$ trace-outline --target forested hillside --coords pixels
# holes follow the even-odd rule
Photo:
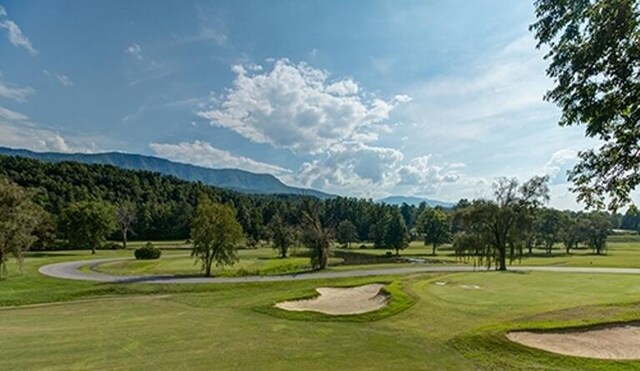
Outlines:
[[[348,220],[356,227],[359,241],[368,240],[372,226],[386,222],[389,213],[400,214],[401,208],[377,204],[370,200],[350,198],[335,198],[322,201],[314,197],[289,195],[250,195],[209,186],[199,182],[189,182],[173,177],[147,171],[137,171],[121,169],[113,166],[72,162],[43,162],[22,157],[0,156],[0,177],[5,177],[23,187],[36,190],[36,202],[55,217],[69,204],[80,201],[102,201],[115,205],[132,204],[135,211],[135,220],[131,229],[131,239],[188,239],[189,227],[198,198],[206,194],[212,201],[232,204],[237,212],[237,217],[243,228],[248,239],[255,241],[268,237],[268,225],[275,214],[280,214],[287,224],[298,226],[301,212],[307,203],[317,204],[325,224],[335,226],[341,221]],[[418,209],[404,205],[402,211],[410,225]]]
[[[115,152],[88,154],[76,153],[34,152],[29,150],[0,147],[0,154],[8,156],[19,156],[47,162],[60,162],[69,161],[92,164],[112,165],[121,168],[132,170],[142,170],[156,172],[166,175],[171,175],[183,180],[192,181],[199,181],[205,184],[246,193],[259,194],[289,194],[311,196],[323,198],[333,197],[330,195],[316,190],[292,187],[285,184],[271,174],[259,174],[237,169],[214,169],[171,161],[157,157]]]

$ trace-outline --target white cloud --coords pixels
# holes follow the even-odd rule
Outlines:
[[[143,60],[142,51],[141,47],[136,43],[134,42],[125,49],[125,53],[129,54],[133,56],[139,60]]]
[[[17,47],[22,47],[28,51],[32,55],[36,55],[38,52],[32,45],[29,39],[22,32],[22,31],[18,25],[10,19],[7,18],[0,20],[0,28],[6,29],[8,34],[8,38],[11,43],[12,44]],[[0,18],[8,17],[6,10],[0,6]]]
[[[0,118],[7,120],[14,121],[24,121],[29,120],[27,116],[21,113],[8,109],[4,107],[0,106]]]
[[[395,149],[371,146],[356,142],[340,143],[330,148],[324,158],[303,163],[298,172],[290,181],[305,186],[321,189],[342,194],[354,194],[362,196],[376,196],[379,191],[392,185],[394,181],[393,176],[393,171],[403,158],[403,154]]]
[[[542,170],[544,174],[549,175],[551,184],[558,184],[567,183],[567,171],[573,168],[578,158],[577,152],[571,149],[562,149],[553,153],[550,160],[545,164]]]
[[[290,170],[274,165],[256,161],[246,157],[236,156],[229,152],[212,147],[209,143],[198,141],[190,143],[186,142],[175,144],[151,143],[150,148],[157,154],[171,160],[213,168],[236,168],[259,173],[268,173],[278,175],[290,173]]]
[[[270,144],[275,147],[289,149],[297,153],[317,154],[326,151],[333,145],[347,141],[367,142],[376,140],[378,131],[384,130],[383,122],[389,118],[389,114],[398,104],[408,101],[409,97],[401,95],[387,101],[361,93],[357,83],[349,79],[339,80],[327,85],[328,72],[311,67],[305,63],[294,64],[285,59],[276,60],[271,71],[262,72],[254,68],[250,71],[240,65],[233,66],[232,71],[237,75],[233,87],[229,89],[221,104],[214,109],[198,112],[200,116],[209,120],[213,125],[229,129],[254,142]]]
[[[62,85],[66,87],[68,87],[73,86],[73,82],[71,80],[67,75],[54,73],[44,69],[43,72],[45,75],[54,79]]]
[[[0,79],[0,98],[4,98],[11,99],[18,102],[25,102],[27,97],[35,93],[34,89],[28,86],[22,87],[18,87],[11,84],[5,83]]]
[[[70,152],[94,152],[97,146],[89,138],[76,136],[70,137],[66,137],[57,131],[50,129],[41,127],[31,122],[27,115],[0,106],[0,142],[0,146],[15,148],[22,148],[37,151]]]
[[[462,176],[459,172],[451,170],[447,171],[440,166],[437,166],[430,163],[430,155],[413,158],[407,165],[400,166],[397,170],[398,186],[408,186],[414,188],[414,193],[425,194],[432,194],[436,192],[442,184],[449,183],[453,183],[459,180]]]

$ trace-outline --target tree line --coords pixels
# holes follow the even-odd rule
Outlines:
[[[41,249],[54,248],[62,243],[71,248],[95,249],[104,245],[107,239],[121,240],[124,248],[128,240],[194,239],[194,226],[202,215],[198,208],[202,202],[228,207],[239,227],[242,243],[248,247],[255,247],[259,241],[267,241],[285,258],[291,246],[300,243],[310,248],[314,268],[325,267],[333,241],[348,247],[355,243],[369,242],[376,248],[395,250],[398,255],[412,240],[421,240],[432,248],[432,254],[436,255],[439,246],[451,243],[456,254],[462,258],[476,258],[489,265],[495,263],[498,269],[506,269],[506,261],[532,252],[532,248],[544,246],[549,253],[556,243],[565,243],[567,253],[582,243],[600,254],[606,247],[606,237],[612,227],[617,225],[638,227],[640,220],[637,209],[631,207],[625,216],[600,213],[578,213],[545,208],[548,197],[547,178],[535,177],[523,184],[514,179],[498,179],[495,184],[495,198],[470,201],[462,200],[451,209],[432,208],[425,204],[396,206],[377,203],[366,199],[338,197],[325,200],[302,196],[248,195],[145,171],[125,170],[105,165],[91,165],[71,162],[47,163],[24,158],[0,156],[1,193],[9,199],[2,199],[2,222],[6,224],[5,232],[18,225],[24,228],[22,245]],[[0,261],[4,262],[7,254],[16,249],[11,243],[2,242]],[[213,205],[208,212],[222,214],[223,210]],[[33,223],[18,222],[22,217],[31,219]]]

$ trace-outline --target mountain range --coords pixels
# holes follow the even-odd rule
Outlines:
[[[91,164],[104,164],[132,170],[144,170],[173,176],[188,181],[199,181],[205,184],[233,190],[244,193],[259,194],[289,194],[313,196],[323,199],[334,197],[334,195],[311,189],[292,187],[285,184],[271,174],[259,174],[237,169],[215,169],[175,162],[157,157],[117,152],[97,153],[93,154],[73,153],[35,152],[29,150],[0,147],[0,155],[24,157],[47,162],[55,162],[70,161]]]
[[[47,162],[57,162],[70,161],[91,164],[99,164],[110,165],[125,169],[150,171],[172,176],[189,181],[199,181],[205,184],[251,194],[287,194],[313,196],[322,199],[331,198],[336,196],[318,190],[288,186],[271,174],[259,174],[237,169],[216,169],[175,162],[158,157],[118,152],[95,153],[91,154],[79,153],[36,152],[29,150],[0,147],[0,155],[24,157]],[[400,205],[405,203],[416,206],[423,202],[432,207],[439,206],[446,208],[454,207],[453,203],[412,196],[389,196],[375,201],[392,205]]]

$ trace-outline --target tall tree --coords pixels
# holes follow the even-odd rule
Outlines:
[[[105,241],[107,236],[111,233],[116,230],[116,212],[113,206],[107,203],[99,201],[82,201],[73,203],[63,210],[60,218],[59,227],[71,246],[78,248],[91,249],[91,253],[95,254],[96,248],[101,246]]]
[[[439,246],[450,241],[451,235],[451,221],[449,215],[444,210],[433,208],[426,208],[422,214],[418,218],[417,226],[418,232],[422,234],[424,238],[424,244],[427,245],[432,244],[432,255],[435,256],[438,245]]]
[[[611,223],[607,214],[600,212],[592,212],[583,219],[584,221],[583,232],[587,240],[587,243],[594,251],[598,255],[602,254],[606,248],[606,244],[607,238],[611,231]]]
[[[302,229],[301,240],[304,245],[310,249],[310,256],[312,269],[317,270],[325,269],[328,265],[333,234],[330,228],[323,226],[320,217],[320,212],[317,205],[307,205],[305,210],[302,213]]]
[[[341,221],[338,225],[336,229],[336,240],[340,243],[349,247],[350,243],[358,241],[358,237],[357,230],[354,224],[349,220],[346,219]]]
[[[536,215],[536,219],[534,223],[534,228],[535,234],[538,240],[543,243],[547,254],[551,255],[554,244],[561,241],[562,216],[560,211],[548,208],[543,208]]]
[[[45,216],[44,212],[41,208],[31,201],[33,194],[11,182],[3,178],[0,178],[0,279],[4,279],[6,275],[6,262],[10,254],[21,264],[23,259],[23,252],[26,250],[37,240],[36,231],[39,225]]]
[[[238,259],[236,251],[238,244],[243,240],[243,231],[241,226],[236,219],[236,215],[232,206],[215,203],[213,203],[208,197],[204,196],[199,199],[196,211],[191,228],[191,237],[193,245],[191,256],[200,261],[205,276],[210,278],[212,266],[214,262],[218,266],[233,265]]]
[[[288,253],[289,248],[293,245],[295,238],[295,232],[293,228],[285,223],[283,219],[280,214],[276,214],[271,220],[268,225],[269,234],[273,244],[273,247],[278,250],[279,254],[281,258],[286,258]]]
[[[136,217],[136,213],[135,206],[131,203],[123,203],[118,206],[117,211],[117,221],[121,231],[122,240],[124,249],[128,248],[127,247],[128,235],[131,231],[131,229],[135,221]]]
[[[510,259],[514,259],[517,251],[509,248],[510,242],[514,237],[514,232],[520,216],[538,207],[549,199],[547,183],[548,177],[534,177],[520,186],[516,179],[499,178],[494,185],[495,200],[476,200],[468,207],[456,211],[461,222],[462,232],[461,236],[465,236],[464,241],[483,241],[484,245],[472,248],[474,252],[482,252],[480,259],[486,261],[489,266],[495,259],[497,270],[507,270],[506,263],[508,255]],[[472,246],[470,244],[459,242],[455,244],[461,248]]]
[[[559,124],[563,126],[586,125],[586,135],[604,141],[597,148],[580,152],[580,161],[569,174],[579,199],[589,206],[602,207],[607,203],[610,210],[614,210],[630,202],[629,194],[640,182],[640,14],[637,0],[535,0],[537,21],[529,28],[534,32],[540,46],[548,47],[549,51],[545,58],[550,61],[547,73],[555,82],[555,87],[546,94],[546,99],[557,104],[563,110]]]
[[[387,248],[394,249],[397,255],[399,255],[399,251],[405,249],[409,243],[409,233],[399,209],[394,209],[391,213],[385,236],[385,244]]]

